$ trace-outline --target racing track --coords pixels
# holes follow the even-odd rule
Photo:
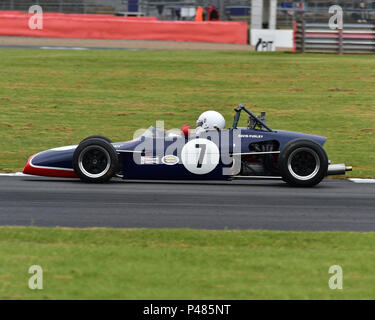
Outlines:
[[[301,230],[320,230],[375,231],[375,184],[356,184],[352,182],[340,180],[328,180],[314,189],[299,189],[291,188],[279,181],[252,181],[214,182],[199,183],[195,182],[181,183],[145,182],[123,181],[119,179],[104,185],[88,185],[75,180],[69,180],[33,177],[8,177],[0,176],[0,225],[20,225],[82,227],[110,227],[131,228],[140,227],[163,228],[236,229]]]

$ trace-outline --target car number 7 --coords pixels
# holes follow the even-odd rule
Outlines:
[[[197,165],[197,168],[201,168],[203,163],[204,155],[205,157],[206,149],[207,145],[205,144],[196,144],[195,147],[200,149],[200,153]]]

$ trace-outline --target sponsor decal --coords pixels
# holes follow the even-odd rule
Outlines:
[[[167,155],[163,157],[161,161],[162,161],[163,164],[168,165],[174,165],[179,163],[179,158],[173,155]]]
[[[240,138],[249,138],[260,139],[264,137],[263,135],[243,135],[241,134],[237,136]]]
[[[142,156],[141,159],[141,163],[142,165],[159,164],[159,159],[158,157],[146,156]]]

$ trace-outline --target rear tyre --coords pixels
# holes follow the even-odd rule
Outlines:
[[[292,186],[301,187],[311,187],[320,183],[327,174],[328,166],[328,158],[324,149],[318,144],[311,140],[298,139],[290,142],[286,145],[280,154],[278,162],[279,170],[283,180]]]
[[[115,149],[112,144],[100,138],[90,138],[82,141],[76,149],[73,156],[73,167],[75,172],[80,179],[85,182],[96,183],[101,183],[108,182],[116,173],[118,166],[118,157]]]

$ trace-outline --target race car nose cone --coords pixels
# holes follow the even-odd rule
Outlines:
[[[30,156],[23,170],[23,173],[26,174],[33,174],[33,169],[30,163],[31,159],[36,155],[32,155],[31,158]]]
[[[32,175],[45,176],[54,177],[73,178],[77,178],[77,176],[74,171],[73,169],[58,168],[54,167],[42,166],[37,163],[39,162],[34,163],[37,159],[41,153],[34,155],[30,157],[29,158],[23,170],[24,175],[25,174]]]

